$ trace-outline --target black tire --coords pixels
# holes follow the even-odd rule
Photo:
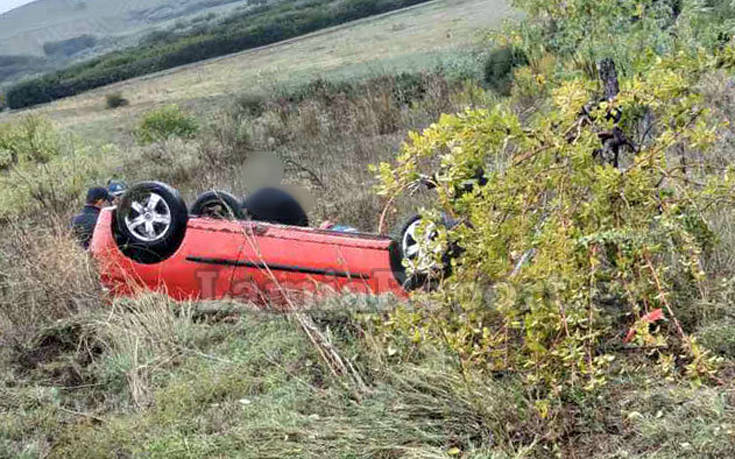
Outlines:
[[[309,222],[307,215],[300,203],[295,198],[285,191],[277,188],[262,188],[247,197],[243,205],[244,210],[249,218],[253,220],[286,225],[304,227],[308,226]]]
[[[410,291],[420,289],[431,289],[437,286],[440,281],[451,274],[451,261],[460,251],[455,244],[451,244],[441,255],[441,265],[428,267],[425,271],[419,270],[411,272],[404,265],[404,260],[413,258],[418,255],[407,254],[406,240],[412,238],[408,231],[422,220],[422,216],[418,214],[413,214],[403,220],[391,234],[395,243],[391,255],[394,272],[398,280],[406,290]],[[438,223],[448,229],[454,228],[459,222],[442,213],[442,220]]]
[[[115,212],[114,228],[118,245],[124,254],[135,261],[146,264],[158,263],[170,257],[178,250],[185,235],[188,219],[187,207],[177,190],[163,183],[153,181],[137,183],[124,193]]]
[[[245,214],[242,208],[242,203],[233,195],[224,191],[212,190],[200,194],[195,202],[190,209],[190,214],[217,219],[235,219],[240,220],[245,218]]]

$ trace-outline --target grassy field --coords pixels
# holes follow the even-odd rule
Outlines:
[[[511,15],[511,9],[504,0],[441,0],[394,14],[365,20],[283,43],[117,84],[30,110],[0,115],[0,122],[30,113],[46,115],[62,127],[95,140],[121,140],[145,111],[157,106],[173,103],[184,105],[200,113],[206,113],[221,107],[236,93],[257,90],[270,91],[276,84],[308,80],[319,76],[340,75],[344,77],[430,66],[432,62],[441,60],[441,54],[476,43],[482,28],[491,27]],[[121,92],[130,102],[130,106],[114,111],[106,110],[104,95],[111,92]]]

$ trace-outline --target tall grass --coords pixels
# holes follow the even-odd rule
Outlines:
[[[101,290],[93,263],[69,235],[65,224],[57,222],[61,228],[51,229],[16,222],[4,225],[4,237],[0,247],[0,339],[0,345],[20,347],[28,346],[41,328],[72,315],[97,309],[102,305]]]

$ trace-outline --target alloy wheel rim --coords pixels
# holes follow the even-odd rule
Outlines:
[[[171,211],[169,205],[161,196],[156,193],[150,192],[132,200],[130,212],[124,218],[126,226],[129,232],[139,239],[146,242],[154,242],[163,238],[168,231],[171,225]]]
[[[437,247],[432,250],[428,250],[430,245],[436,237],[437,233],[435,224],[431,222],[425,223],[422,219],[418,219],[409,225],[402,237],[402,251],[409,267],[419,274],[427,274],[437,271],[436,255],[441,252],[441,247]],[[423,225],[423,230],[418,229]]]

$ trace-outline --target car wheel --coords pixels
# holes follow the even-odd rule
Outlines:
[[[137,262],[149,264],[160,262],[174,254],[179,247],[184,237],[188,220],[187,208],[178,191],[163,183],[154,181],[135,184],[123,195],[115,213],[115,226],[118,245],[124,254]]]
[[[403,271],[401,279],[404,288],[411,290],[425,288],[429,289],[437,285],[440,280],[448,276],[451,272],[451,259],[458,250],[453,245],[446,247],[436,246],[433,250],[429,247],[438,235],[437,223],[427,220],[420,215],[414,214],[406,219],[392,235],[397,245]],[[458,223],[442,214],[442,220],[439,224],[451,230]]]
[[[241,202],[233,195],[228,192],[213,190],[200,194],[195,202],[190,209],[190,214],[217,219],[236,219],[240,220],[245,218],[245,214],[243,211]]]

